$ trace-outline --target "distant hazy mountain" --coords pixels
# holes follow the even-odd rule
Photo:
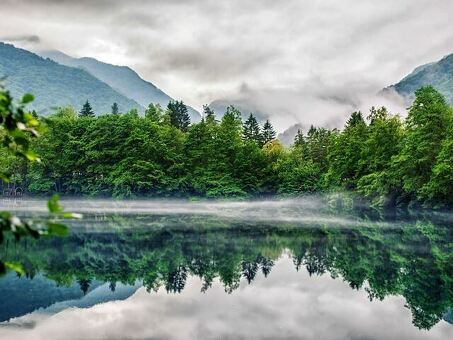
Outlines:
[[[117,91],[91,74],[81,69],[61,65],[51,60],[42,58],[34,53],[0,42],[0,79],[5,77],[3,81],[16,99],[29,91],[36,97],[30,107],[43,114],[51,112],[54,107],[73,105],[78,110],[87,99],[97,114],[110,112],[112,103],[117,102],[121,111],[127,111],[134,107],[143,111],[142,106]]]
[[[305,133],[306,133],[306,129],[302,124],[296,123],[298,124],[293,125],[287,129],[282,133],[278,134],[277,138],[283,145],[288,146],[294,143],[295,136],[296,136],[299,130]]]
[[[414,98],[414,92],[420,87],[428,85],[432,85],[445,96],[448,102],[453,106],[453,54],[451,54],[438,61],[417,67],[415,70],[396,84],[384,89],[384,92],[390,89],[394,90],[405,98],[409,104]]]
[[[151,103],[159,103],[164,109],[172,98],[151,83],[142,79],[135,71],[128,67],[114,65],[102,62],[92,58],[82,57],[84,58],[74,58],[59,51],[51,50],[53,51],[44,51],[38,52],[42,57],[49,58],[63,65],[79,68],[85,70],[100,80],[104,82],[123,95],[135,101],[145,108]],[[189,112],[192,121],[199,121],[201,117],[197,111],[189,106]]]

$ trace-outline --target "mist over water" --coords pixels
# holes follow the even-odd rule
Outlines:
[[[357,217],[352,218],[338,213],[325,197],[319,196],[308,196],[304,198],[238,201],[195,201],[168,199],[135,200],[89,199],[66,199],[60,200],[65,210],[84,214],[89,216],[94,214],[115,215],[139,215],[156,216],[160,215],[173,216],[183,215],[212,217],[236,220],[278,222],[320,222],[341,224],[345,225],[357,223]],[[32,199],[21,199],[17,200],[4,200],[0,202],[0,210],[8,210],[27,215],[39,215],[47,213],[47,201]]]

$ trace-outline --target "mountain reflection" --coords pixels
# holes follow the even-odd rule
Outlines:
[[[352,289],[365,289],[370,300],[382,300],[391,294],[405,297],[407,307],[411,309],[413,325],[422,329],[429,329],[442,319],[453,305],[453,229],[451,224],[428,219],[404,220],[383,223],[359,218],[354,226],[347,226],[330,223],[315,224],[246,222],[233,222],[212,217],[174,216],[123,216],[111,215],[84,220],[85,227],[73,226],[71,236],[64,238],[44,238],[37,241],[27,239],[15,244],[11,239],[0,247],[0,256],[7,261],[23,263],[27,278],[34,280],[51,280],[57,286],[42,285],[41,295],[50,294],[45,289],[69,289],[74,299],[74,285],[79,286],[79,295],[84,295],[95,285],[106,283],[113,293],[118,284],[134,286],[139,280],[149,292],[165,289],[169,293],[181,293],[184,289],[189,276],[201,278],[201,293],[206,292],[217,278],[228,294],[238,289],[241,279],[252,285],[257,275],[270,276],[277,261],[284,253],[291,257],[295,270],[305,270],[311,275],[327,275],[347,282]],[[4,294],[8,276],[0,279],[0,291]],[[8,302],[17,304],[18,300],[11,298],[1,307],[7,309]],[[102,228],[90,228],[89,223],[102,223]],[[39,308],[54,303],[56,299],[43,302]],[[13,296],[26,295],[25,289]]]

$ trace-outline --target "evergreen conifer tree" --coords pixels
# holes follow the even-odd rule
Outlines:
[[[213,110],[207,105],[204,105],[203,108],[203,115],[206,122],[207,123],[214,123],[215,121],[215,114]]]
[[[111,108],[111,113],[114,114],[119,114],[119,110],[118,105],[116,102],[114,102]]]
[[[348,120],[347,120],[345,129],[346,128],[351,127],[351,128],[356,126],[365,124],[365,121],[361,112],[359,111],[357,112],[353,112]]]
[[[243,126],[243,139],[246,141],[254,141],[257,145],[261,146],[262,144],[262,138],[259,125],[257,122],[256,118],[254,117],[252,113],[250,113],[250,114]]]
[[[80,114],[80,116],[91,117],[95,116],[95,113],[94,113],[90,104],[88,99],[82,107],[81,111],[79,112]]]
[[[306,143],[306,141],[302,131],[299,129],[294,139],[294,147],[301,147],[301,146],[305,147]]]
[[[263,126],[262,133],[263,144],[265,144],[272,140],[274,140],[276,137],[276,133],[272,125],[269,120],[266,120],[266,121]]]

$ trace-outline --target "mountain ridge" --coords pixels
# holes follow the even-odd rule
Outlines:
[[[86,57],[76,58],[57,50],[44,50],[36,52],[41,56],[52,60],[63,65],[83,69],[128,98],[132,99],[145,108],[151,103],[158,104],[165,108],[170,100],[175,100],[151,82],[144,79],[134,70],[128,66],[116,65],[103,62],[91,57]],[[200,113],[188,105],[188,110],[192,121],[196,122],[201,119]]]
[[[409,74],[396,83],[387,87],[382,90],[384,94],[388,91],[395,91],[404,98],[407,104],[410,105],[414,98],[414,94],[416,90],[423,86],[431,85],[435,87],[439,92],[443,94],[450,105],[453,105],[453,53],[443,57],[440,60],[421,65],[417,67]]]
[[[14,97],[18,98],[27,93],[32,93],[36,98],[29,107],[42,114],[50,114],[55,107],[72,106],[78,110],[87,99],[97,114],[107,113],[111,111],[111,105],[116,101],[122,111],[127,111],[133,108],[143,111],[145,109],[135,101],[122,95],[108,85],[84,70],[63,65],[49,59],[45,59],[34,53],[24,49],[18,48],[13,45],[0,42],[0,77],[4,78],[3,82]]]

